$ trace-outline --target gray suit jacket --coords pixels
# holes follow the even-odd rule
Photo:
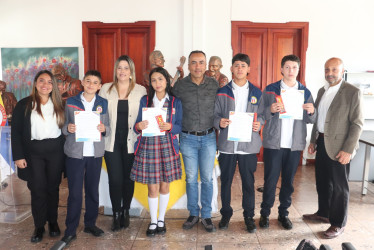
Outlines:
[[[344,81],[343,81],[341,86],[333,100],[328,110],[326,117],[324,128],[324,139],[327,155],[333,160],[337,160],[336,157],[340,150],[354,155],[356,150],[358,149],[358,143],[362,130],[363,125],[362,106],[360,90],[356,87]],[[317,125],[317,121],[313,127],[310,143],[315,143],[318,136]],[[325,91],[323,86],[318,93],[316,101],[316,107],[318,108],[321,99]]]

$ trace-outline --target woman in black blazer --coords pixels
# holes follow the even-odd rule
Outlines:
[[[18,175],[20,179],[27,181],[27,185],[31,192],[31,201],[32,213],[34,220],[35,229],[30,242],[38,242],[42,240],[43,236],[45,223],[48,221],[49,225],[49,232],[50,236],[60,236],[60,230],[57,223],[57,215],[59,196],[59,187],[61,180],[61,176],[64,164],[64,155],[63,150],[64,138],[61,132],[61,128],[64,123],[64,111],[61,98],[56,81],[51,72],[44,70],[37,73],[35,77],[31,95],[19,101],[14,109],[11,129],[12,137],[12,147],[13,159],[18,169]]]

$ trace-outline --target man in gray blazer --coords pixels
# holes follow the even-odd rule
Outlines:
[[[318,198],[318,211],[313,214],[306,214],[302,217],[307,220],[318,220],[332,225],[324,232],[325,238],[334,238],[343,233],[346,224],[349,198],[349,190],[348,179],[350,167],[350,162],[358,147],[358,142],[363,125],[361,95],[360,90],[356,87],[344,81],[342,78],[344,71],[343,61],[338,58],[330,58],[325,64],[325,78],[328,83],[319,90],[316,102],[318,109],[318,117],[316,122],[313,127],[310,144],[307,151],[312,154],[316,151],[315,173]]]

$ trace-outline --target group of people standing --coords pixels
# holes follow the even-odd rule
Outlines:
[[[221,219],[218,225],[220,229],[227,229],[233,212],[231,205],[231,186],[237,163],[242,180],[244,222],[249,233],[256,232],[254,176],[257,166],[257,155],[262,145],[264,149],[264,189],[259,225],[263,228],[269,227],[269,216],[275,200],[277,180],[282,176],[279,198],[278,220],[285,229],[292,229],[292,223],[288,217],[294,179],[301,153],[306,146],[307,123],[314,123],[309,153],[317,151],[316,162],[316,176],[319,210],[314,214],[303,215],[305,219],[318,220],[331,223],[331,227],[325,233],[326,237],[333,238],[343,233],[346,222],[349,194],[348,177],[350,160],[356,149],[363,123],[359,90],[342,79],[344,69],[342,59],[330,58],[325,65],[326,86],[319,91],[316,103],[308,89],[296,80],[300,66],[300,59],[294,55],[285,56],[281,63],[282,80],[269,85],[262,91],[247,80],[250,69],[250,60],[247,54],[238,54],[233,57],[231,66],[232,80],[225,85],[225,77],[219,84],[215,78],[206,75],[206,57],[203,51],[192,51],[188,58],[189,75],[178,80],[172,88],[170,74],[162,67],[153,67],[148,76],[149,84],[148,89],[136,83],[134,62],[126,55],[119,57],[114,65],[114,82],[102,85],[100,72],[93,70],[87,71],[82,82],[83,91],[75,96],[68,98],[64,108],[55,78],[49,71],[41,71],[35,77],[31,95],[19,101],[13,113],[12,132],[13,159],[18,168],[18,176],[26,181],[31,193],[31,203],[35,229],[30,241],[40,242],[45,231],[44,226],[48,222],[50,236],[60,236],[57,215],[61,175],[64,170],[68,180],[69,193],[65,235],[61,240],[67,245],[75,239],[82,206],[82,187],[85,187],[85,199],[84,232],[100,237],[104,233],[96,224],[99,202],[98,187],[103,155],[108,171],[110,196],[113,212],[111,230],[116,231],[130,226],[129,211],[134,189],[134,180],[148,185],[148,199],[151,221],[146,232],[147,236],[166,233],[165,215],[169,197],[169,183],[182,177],[180,149],[185,167],[186,177],[187,208],[190,214],[182,227],[187,230],[192,228],[200,219],[206,231],[213,233],[216,229],[211,219],[213,188],[212,176],[215,156],[218,148],[221,173]],[[75,135],[77,128],[74,115],[76,111],[97,111],[100,115],[100,124],[96,127],[101,134],[101,142],[76,142]],[[253,121],[251,142],[228,141],[229,115],[231,111],[256,113],[258,118]],[[279,119],[279,113],[285,108],[277,99],[283,89],[304,90],[303,120]],[[142,119],[142,109],[151,107],[167,109],[166,120],[160,123],[159,127],[166,135],[150,137],[142,136],[140,132],[148,127],[149,121]],[[212,64],[218,60],[216,70],[218,74],[223,62],[214,57]],[[263,125],[263,141],[258,133]],[[199,195],[198,178],[201,182],[201,190]],[[214,132],[218,130],[218,141]]]

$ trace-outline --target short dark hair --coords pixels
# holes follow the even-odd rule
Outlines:
[[[101,74],[99,71],[95,70],[88,70],[85,74],[83,79],[84,79],[89,76],[97,76],[95,77],[99,78],[101,84],[102,81]]]
[[[248,55],[247,54],[239,53],[235,55],[234,56],[232,59],[232,65],[237,61],[239,61],[247,63],[248,66],[250,66],[250,59]]]
[[[191,53],[189,55],[188,59],[190,59],[191,55],[200,53],[204,55],[205,58],[206,56],[206,55],[203,51],[197,50],[193,50],[195,51],[191,51]]]
[[[299,67],[300,65],[300,58],[298,56],[291,54],[292,55],[287,55],[283,57],[281,63],[281,67],[283,67],[286,62],[286,61],[290,61],[297,62]]]

